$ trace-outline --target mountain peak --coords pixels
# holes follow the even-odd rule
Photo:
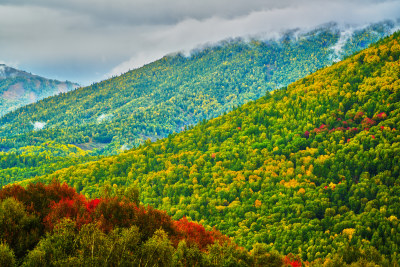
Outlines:
[[[75,89],[79,86],[78,84],[69,82],[68,81],[64,82],[45,78],[25,71],[10,67],[5,64],[0,64],[0,101],[2,104],[0,107],[0,116],[17,108],[50,96]]]
[[[32,74],[25,71],[19,70],[12,67],[10,67],[5,64],[0,64],[0,79],[12,78],[19,77],[25,77],[25,78],[37,76]]]

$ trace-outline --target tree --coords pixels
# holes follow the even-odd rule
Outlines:
[[[16,266],[16,262],[14,253],[6,243],[1,243],[0,246],[0,266],[7,267],[12,267]]]
[[[140,261],[141,265],[146,266],[171,266],[172,262],[173,252],[173,248],[171,243],[167,235],[162,229],[156,231],[152,237],[144,243],[141,252],[141,257]]]
[[[0,201],[0,239],[6,243],[15,253],[16,257],[20,258],[23,256],[27,249],[31,249],[38,240],[39,239],[40,229],[38,218],[27,213],[22,203],[12,198],[8,198]]]

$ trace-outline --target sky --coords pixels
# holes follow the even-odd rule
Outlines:
[[[396,20],[400,13],[400,0],[195,0],[18,0],[0,0],[0,62],[35,74],[54,79],[74,81],[86,85],[120,74],[158,59],[167,54],[178,52],[189,53],[191,50],[206,44],[212,44],[227,38],[257,36],[264,38],[272,38],[289,29],[298,28],[307,30],[328,22],[336,22],[340,25],[363,25],[388,19]]]

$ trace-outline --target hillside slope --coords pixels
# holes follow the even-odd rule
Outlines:
[[[142,143],[149,138],[153,140],[164,137],[173,132],[181,132],[186,126],[195,124],[204,119],[214,118],[230,110],[234,107],[259,98],[269,91],[286,85],[335,61],[366,47],[392,31],[394,24],[386,22],[355,31],[349,35],[344,33],[334,25],[327,25],[309,33],[288,32],[279,40],[260,41],[256,40],[246,41],[238,39],[225,41],[215,46],[195,51],[188,58],[180,54],[167,56],[155,62],[117,77],[65,94],[46,99],[35,104],[24,107],[0,119],[0,138],[4,139],[0,146],[4,150],[43,143],[51,140],[64,144],[76,144],[83,148],[100,147],[103,154],[114,154]],[[35,130],[35,125],[43,125],[43,130]]]
[[[26,189],[16,185],[0,189],[0,237],[2,241],[0,245],[0,265],[4,267],[11,266],[199,266],[218,266],[230,264],[249,266],[258,259],[231,242],[229,238],[214,230],[206,230],[203,226],[185,219],[174,221],[164,212],[148,207],[140,206],[137,199],[138,195],[137,190],[133,188],[117,192],[104,188],[107,192],[99,199],[87,199],[65,184],[53,183],[47,186],[38,183],[29,185]],[[280,266],[284,266],[284,259],[278,255],[274,256],[264,253],[260,258],[275,260]]]
[[[141,190],[141,202],[169,211],[175,220],[187,216],[204,224],[213,226],[232,237],[240,244],[249,248],[256,242],[266,243],[268,247],[286,254],[290,252],[300,254],[303,260],[314,260],[353,246],[363,249],[375,248],[392,259],[399,261],[400,231],[399,227],[400,209],[400,136],[399,132],[400,114],[400,32],[367,49],[330,67],[321,70],[284,88],[236,109],[228,114],[200,124],[186,131],[152,143],[148,142],[137,149],[98,161],[61,170],[40,179],[46,181],[56,178],[67,182],[86,195],[97,195],[99,185],[107,183],[123,186],[134,184]]]
[[[15,110],[18,108],[50,96],[70,91],[78,87],[80,85],[68,81],[64,82],[53,80],[51,80],[19,70],[7,66],[3,64],[0,64],[0,117],[11,111]]]

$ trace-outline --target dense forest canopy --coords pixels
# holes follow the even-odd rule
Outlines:
[[[276,250],[285,255],[291,253],[299,255],[301,259],[311,261],[323,258],[329,258],[341,251],[348,251],[357,255],[373,250],[393,261],[399,261],[400,231],[399,225],[400,211],[400,136],[399,132],[400,112],[400,34],[398,32],[367,49],[336,64],[319,71],[255,101],[246,104],[225,115],[199,124],[186,131],[152,143],[148,141],[136,149],[114,156],[64,169],[38,179],[47,182],[55,178],[66,182],[86,196],[98,196],[100,187],[108,183],[117,188],[129,186],[140,188],[140,201],[167,211],[176,221],[184,217],[216,228],[247,249],[252,249],[256,243],[263,243],[267,251]]]
[[[216,117],[246,102],[257,99],[269,91],[285,85],[357,51],[391,32],[396,25],[386,21],[350,33],[330,24],[307,33],[292,31],[285,34],[281,39],[268,41],[235,39],[222,42],[217,45],[196,50],[189,56],[178,54],[168,56],[144,67],[76,91],[52,97],[10,113],[0,119],[0,184],[5,184],[51,173],[58,169],[98,159],[100,155],[117,154],[137,146],[149,138],[153,141],[174,132],[179,132],[205,119]]]
[[[88,199],[67,185],[54,181],[47,186],[41,183],[29,184],[26,189],[18,185],[13,185],[0,189],[0,263],[1,267],[26,266],[178,266],[246,266],[301,267],[302,262],[298,255],[289,254],[285,256],[273,251],[269,251],[265,245],[259,243],[250,251],[236,245],[230,239],[214,229],[207,229],[201,225],[186,219],[174,220],[164,212],[148,206],[144,207],[138,203],[138,190],[134,187],[120,188],[108,185],[101,188],[101,198]],[[312,262],[303,262],[308,266],[332,265],[363,264],[382,264],[387,265],[391,262],[381,255],[373,248],[365,251],[350,247],[331,257]]]
[[[137,261],[151,265],[154,260],[167,265],[229,266],[241,264],[245,266],[319,264],[338,266],[354,263],[386,265],[399,263],[400,229],[400,111],[400,36],[399,32],[336,64],[323,68],[334,60],[330,51],[340,36],[329,27],[297,38],[294,34],[275,42],[233,40],[195,53],[189,57],[173,55],[121,76],[27,106],[0,118],[0,178],[3,186],[0,192],[0,265],[12,262],[23,266],[107,263]],[[351,49],[358,49],[384,32],[386,24],[378,24],[373,32],[366,30],[357,32],[360,39],[350,37]],[[293,83],[288,83],[316,69],[321,69]],[[37,123],[46,127],[32,131]],[[23,180],[23,185],[6,185]],[[315,58],[309,55],[314,50]]]
[[[40,183],[28,185],[26,189],[16,185],[9,186],[0,190],[0,265],[4,267],[17,265],[26,266],[145,266],[217,266],[231,264],[251,265],[249,263],[260,261],[258,258],[283,265],[285,260],[300,262],[293,257],[284,257],[261,250],[255,257],[232,243],[230,239],[214,229],[207,230],[202,226],[185,218],[175,222],[164,212],[148,207],[140,206],[138,202],[138,190],[132,187],[121,190],[110,187],[103,187],[102,198],[87,199],[65,184],[54,182],[46,186]]]

